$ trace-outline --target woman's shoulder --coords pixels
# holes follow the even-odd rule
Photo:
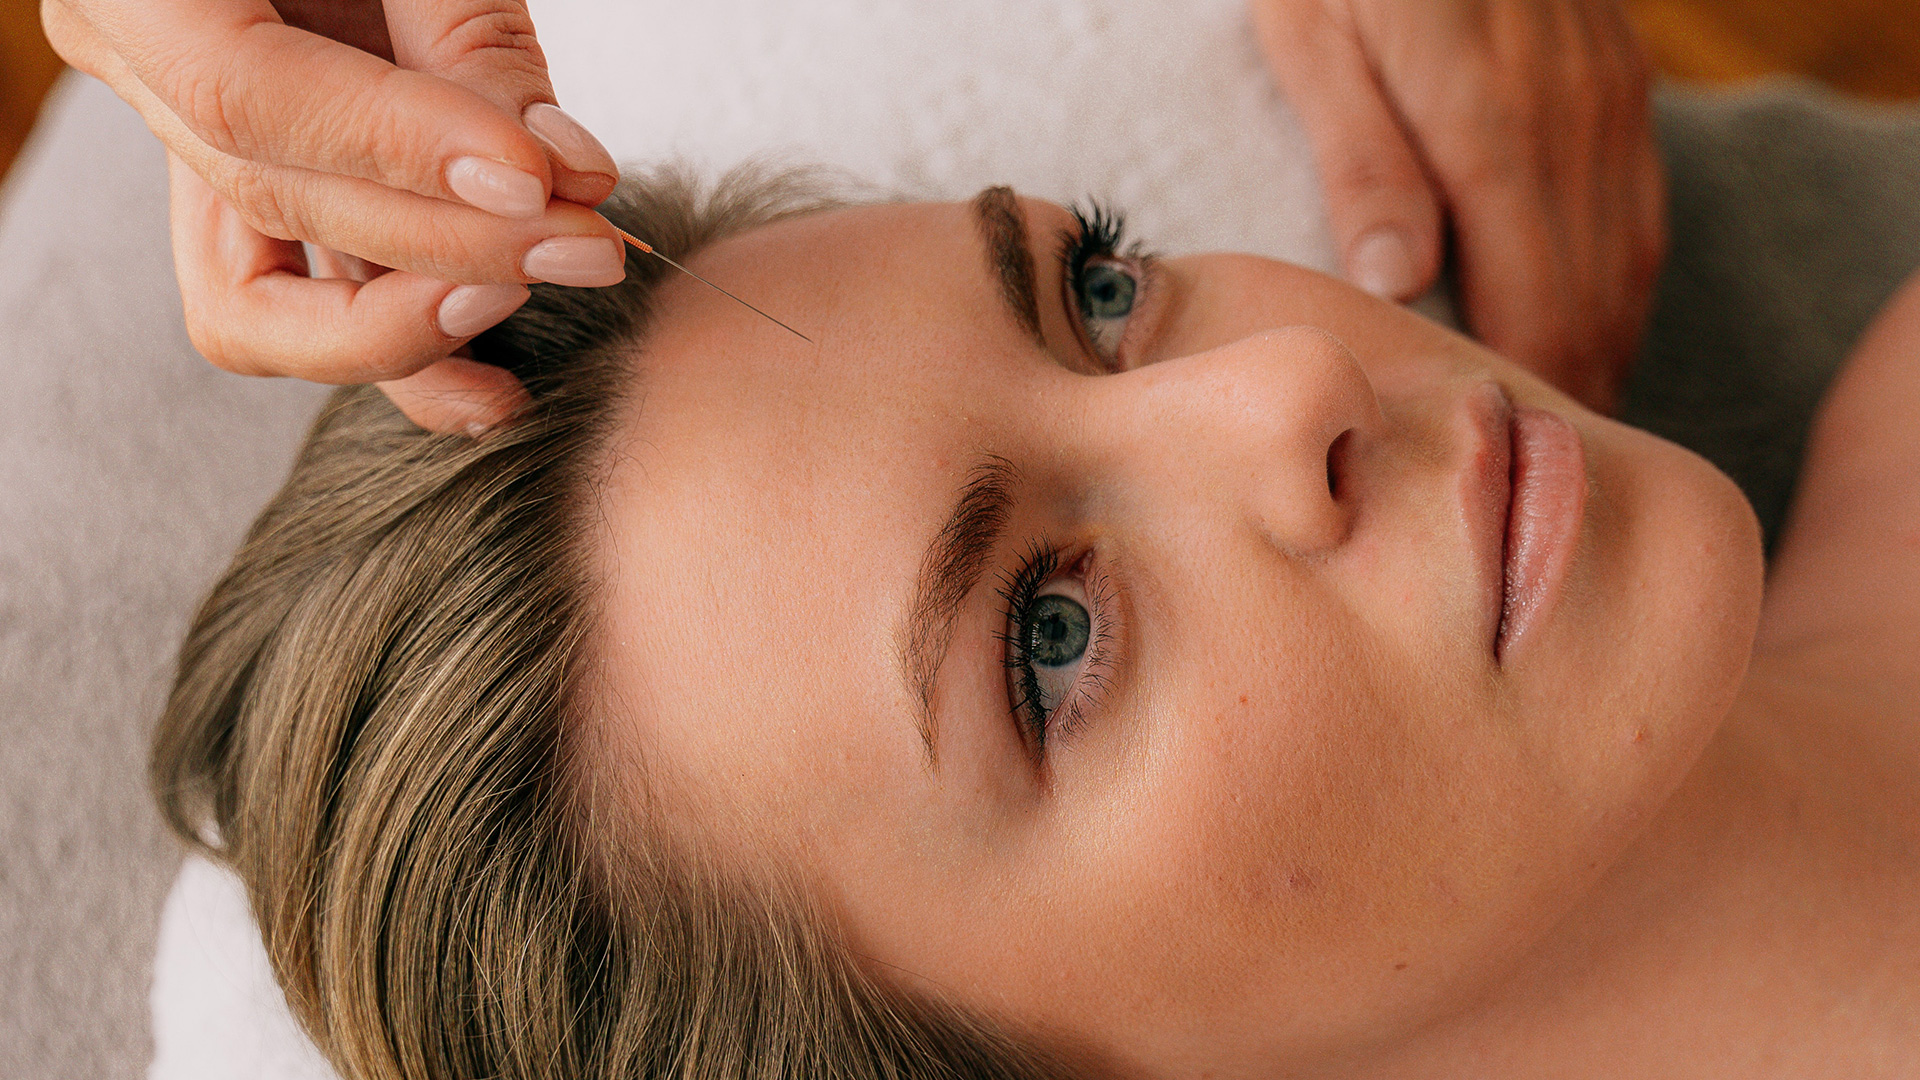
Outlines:
[[[1904,714],[1914,747],[1920,748],[1920,274],[1896,294],[1855,349],[1823,402],[1809,440],[1800,486],[1771,566],[1757,654],[1819,657],[1834,677],[1862,689],[1876,688],[1890,695],[1887,705]]]

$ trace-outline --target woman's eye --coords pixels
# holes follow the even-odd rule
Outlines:
[[[1098,707],[1111,665],[1112,638],[1108,595],[1092,551],[1084,553],[1063,568],[1059,552],[1036,544],[1001,594],[1007,605],[1004,641],[1010,705],[1027,745],[1042,760],[1055,740],[1070,735],[1088,713]]]
[[[1117,358],[1128,318],[1132,313],[1139,284],[1137,271],[1124,262],[1107,260],[1089,260],[1081,270],[1076,287],[1079,312],[1091,344],[1101,357],[1110,361]]]
[[[1022,711],[1038,739],[1043,743],[1048,722],[1070,696],[1083,670],[1094,632],[1093,620],[1078,580],[1061,579],[1046,586],[1057,591],[1035,596],[1022,610],[1015,630]]]
[[[1027,641],[1028,654],[1036,665],[1051,668],[1060,668],[1075,662],[1084,654],[1091,632],[1091,617],[1082,605],[1068,597],[1048,594],[1037,599],[1023,629]]]

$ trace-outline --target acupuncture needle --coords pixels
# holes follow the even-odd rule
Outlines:
[[[704,284],[811,344],[813,340],[789,325],[680,264],[631,234],[615,226],[615,230],[627,242],[643,253],[652,255],[678,271]]]

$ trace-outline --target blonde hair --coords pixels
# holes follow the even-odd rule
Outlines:
[[[632,254],[625,283],[599,291],[538,286],[526,308],[475,343],[476,357],[518,373],[535,403],[515,425],[480,441],[421,433],[370,387],[339,390],[316,420],[291,474],[195,617],[155,742],[151,771],[163,815],[178,834],[239,872],[290,1008],[345,1078],[1008,1077],[1053,1074],[1037,1056],[950,1008],[877,985],[792,895],[726,881],[671,853],[644,828],[620,828],[593,805],[583,675],[595,615],[587,517],[615,415],[626,401],[661,264]],[[750,171],[731,174],[705,196],[685,170],[666,168],[621,188],[601,211],[676,259],[733,232],[836,205],[804,178]]]

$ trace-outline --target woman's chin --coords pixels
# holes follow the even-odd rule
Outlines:
[[[1565,606],[1540,636],[1540,661],[1527,689],[1541,717],[1558,728],[1542,741],[1556,748],[1561,777],[1607,820],[1593,823],[1623,845],[1631,840],[1680,784],[1732,707],[1746,671],[1759,621],[1764,569],[1760,531],[1751,506],[1731,479],[1694,453],[1650,434],[1589,413],[1577,419],[1591,459],[1589,512]]]

